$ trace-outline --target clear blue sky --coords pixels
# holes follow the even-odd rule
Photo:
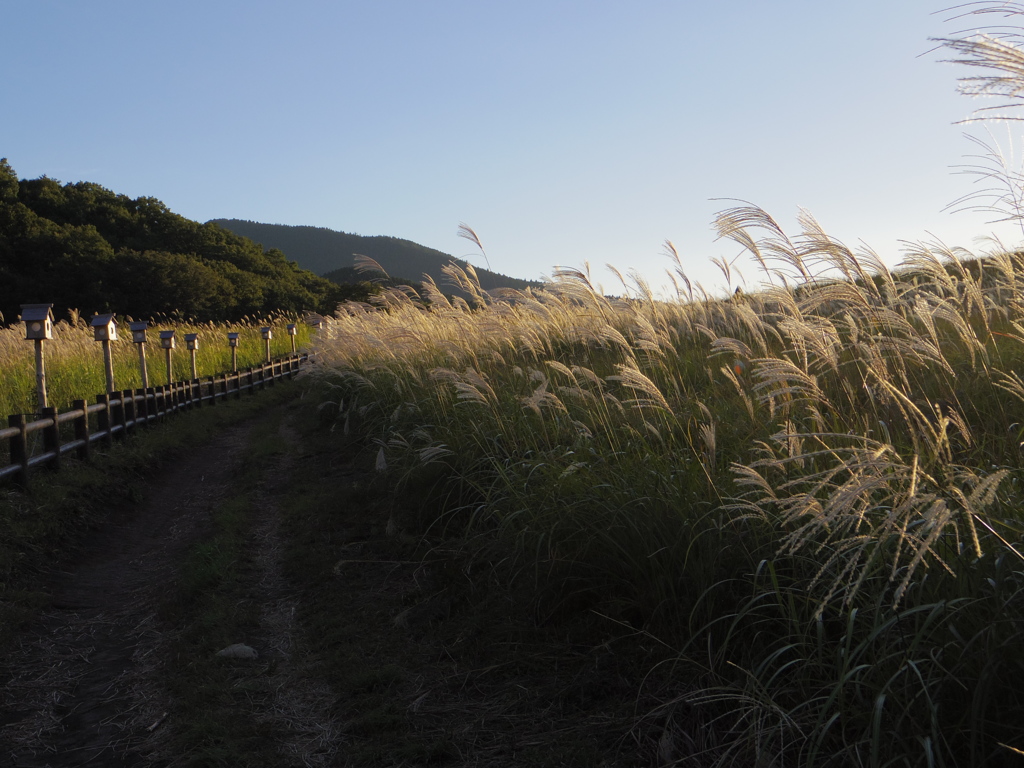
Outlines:
[[[484,264],[455,232],[462,221],[477,229],[495,271],[531,278],[589,261],[608,290],[616,286],[602,264],[638,270],[657,283],[668,262],[660,253],[664,239],[675,241],[691,278],[711,287],[723,282],[710,257],[734,258],[738,247],[715,240],[709,222],[727,203],[712,198],[741,198],[761,205],[792,231],[798,206],[809,209],[830,233],[852,246],[864,241],[895,264],[900,241],[937,236],[952,245],[972,246],[972,238],[994,231],[980,215],[942,213],[943,207],[970,190],[970,180],[952,171],[973,148],[954,124],[980,105],[956,93],[957,68],[940,62],[927,38],[960,29],[927,0],[778,0],[690,1],[521,0],[225,1],[33,0],[3,4],[0,150],[20,176],[93,181],[124,195],[159,197],[174,211],[199,221],[225,217],[403,237]],[[998,232],[1016,244],[1012,229]]]

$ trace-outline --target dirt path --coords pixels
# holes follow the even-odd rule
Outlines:
[[[649,737],[630,734],[639,672],[651,663],[628,634],[620,643],[586,613],[563,623],[536,622],[540,603],[525,586],[517,593],[491,580],[464,541],[424,538],[413,529],[424,501],[414,494],[395,499],[385,479],[373,473],[372,456],[345,448],[284,405],[225,430],[213,441],[163,468],[135,508],[112,511],[110,523],[87,539],[78,558],[53,575],[48,589],[54,600],[0,661],[0,768],[241,764],[266,766],[399,765],[630,767],[658,762],[637,756],[661,749]],[[230,575],[190,602],[177,595],[197,551],[219,545],[226,513],[244,509],[244,524],[231,535]],[[258,660],[225,663],[213,655],[222,643],[244,643],[258,652]]]
[[[231,492],[232,478],[250,433],[266,416],[227,429],[217,439],[162,470],[137,508],[116,514],[117,519],[89,537],[77,558],[52,577],[53,604],[19,638],[11,653],[0,662],[0,764],[5,768],[172,765],[175,759],[164,751],[174,727],[171,704],[161,679],[168,638],[156,615],[187,549],[205,534],[212,510]],[[257,716],[271,721],[286,718],[290,739],[282,748],[295,757],[296,765],[323,765],[329,761],[335,738],[323,709],[331,696],[314,672],[315,661],[296,650],[295,601],[281,575],[277,516],[272,487],[289,460],[287,450],[263,481],[268,487],[253,513],[251,599],[263,606],[259,633],[250,643],[275,660],[274,682],[280,695],[271,698]]]

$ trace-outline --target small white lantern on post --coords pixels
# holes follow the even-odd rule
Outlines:
[[[107,388],[107,392],[111,394],[114,390],[114,381],[112,359],[110,343],[117,340],[116,321],[112,313],[95,314],[91,322],[94,333],[94,340],[102,342]]]
[[[166,330],[159,332],[161,343],[161,347],[165,350],[166,358],[166,363],[167,383],[169,387],[173,383],[172,372],[172,352],[175,348],[175,330]]]
[[[145,349],[147,329],[149,324],[148,321],[137,321],[128,323],[132,334],[132,341],[137,345],[142,385],[143,389],[148,389],[149,385],[147,363],[145,353]]]
[[[22,319],[25,324],[26,339],[34,341],[35,348],[37,393],[38,409],[48,407],[46,387],[43,341],[53,339],[53,317],[52,310],[53,304],[22,304]]]
[[[265,358],[268,363],[271,359],[271,351],[272,327],[264,327],[259,330],[265,343]]]
[[[199,347],[199,339],[197,333],[189,333],[185,335],[186,346],[190,354],[191,370],[191,377],[193,380],[198,379],[196,359],[196,353]]]
[[[297,325],[293,323],[287,324],[287,331],[289,335],[291,343],[291,351],[293,355],[296,354],[296,345]]]
[[[231,350],[232,362],[232,372],[237,374],[237,351],[239,336],[239,332],[228,332],[227,335],[229,346]]]

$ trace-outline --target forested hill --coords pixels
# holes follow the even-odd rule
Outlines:
[[[175,314],[200,320],[232,320],[247,316],[264,316],[276,310],[331,312],[345,292],[334,283],[303,269],[276,250],[265,251],[253,241],[212,224],[201,224],[171,212],[161,201],[151,197],[129,198],[87,181],[64,185],[47,177],[20,181],[5,158],[0,161],[0,310],[6,323],[18,319],[21,303],[54,303],[58,315],[73,307],[86,316],[103,310],[142,318]]]
[[[429,274],[443,291],[449,291],[448,279],[441,272],[443,266],[453,261],[464,268],[467,263],[450,255],[407,240],[386,236],[361,236],[318,227],[277,225],[232,219],[215,219],[210,222],[260,243],[265,247],[280,249],[303,267],[339,282],[351,280],[355,254],[367,256],[379,263],[390,276],[419,281],[424,274]],[[539,287],[539,283],[498,274],[474,265],[482,286],[486,290],[502,287],[521,289],[528,287]]]

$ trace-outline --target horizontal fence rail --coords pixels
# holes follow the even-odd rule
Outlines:
[[[229,397],[239,399],[245,391],[252,394],[285,377],[292,378],[309,359],[309,354],[299,354],[267,362],[259,366],[235,372],[177,382],[170,385],[112,392],[95,396],[96,402],[90,405],[84,400],[75,401],[71,409],[62,413],[51,407],[41,409],[40,417],[31,420],[24,414],[10,415],[7,428],[0,428],[0,447],[7,441],[9,461],[0,465],[0,482],[11,481],[23,485],[27,483],[30,470],[44,465],[59,470],[62,455],[73,452],[80,459],[89,460],[94,443],[101,443],[108,446],[140,426],[165,420],[171,414],[204,406],[213,406]]]

